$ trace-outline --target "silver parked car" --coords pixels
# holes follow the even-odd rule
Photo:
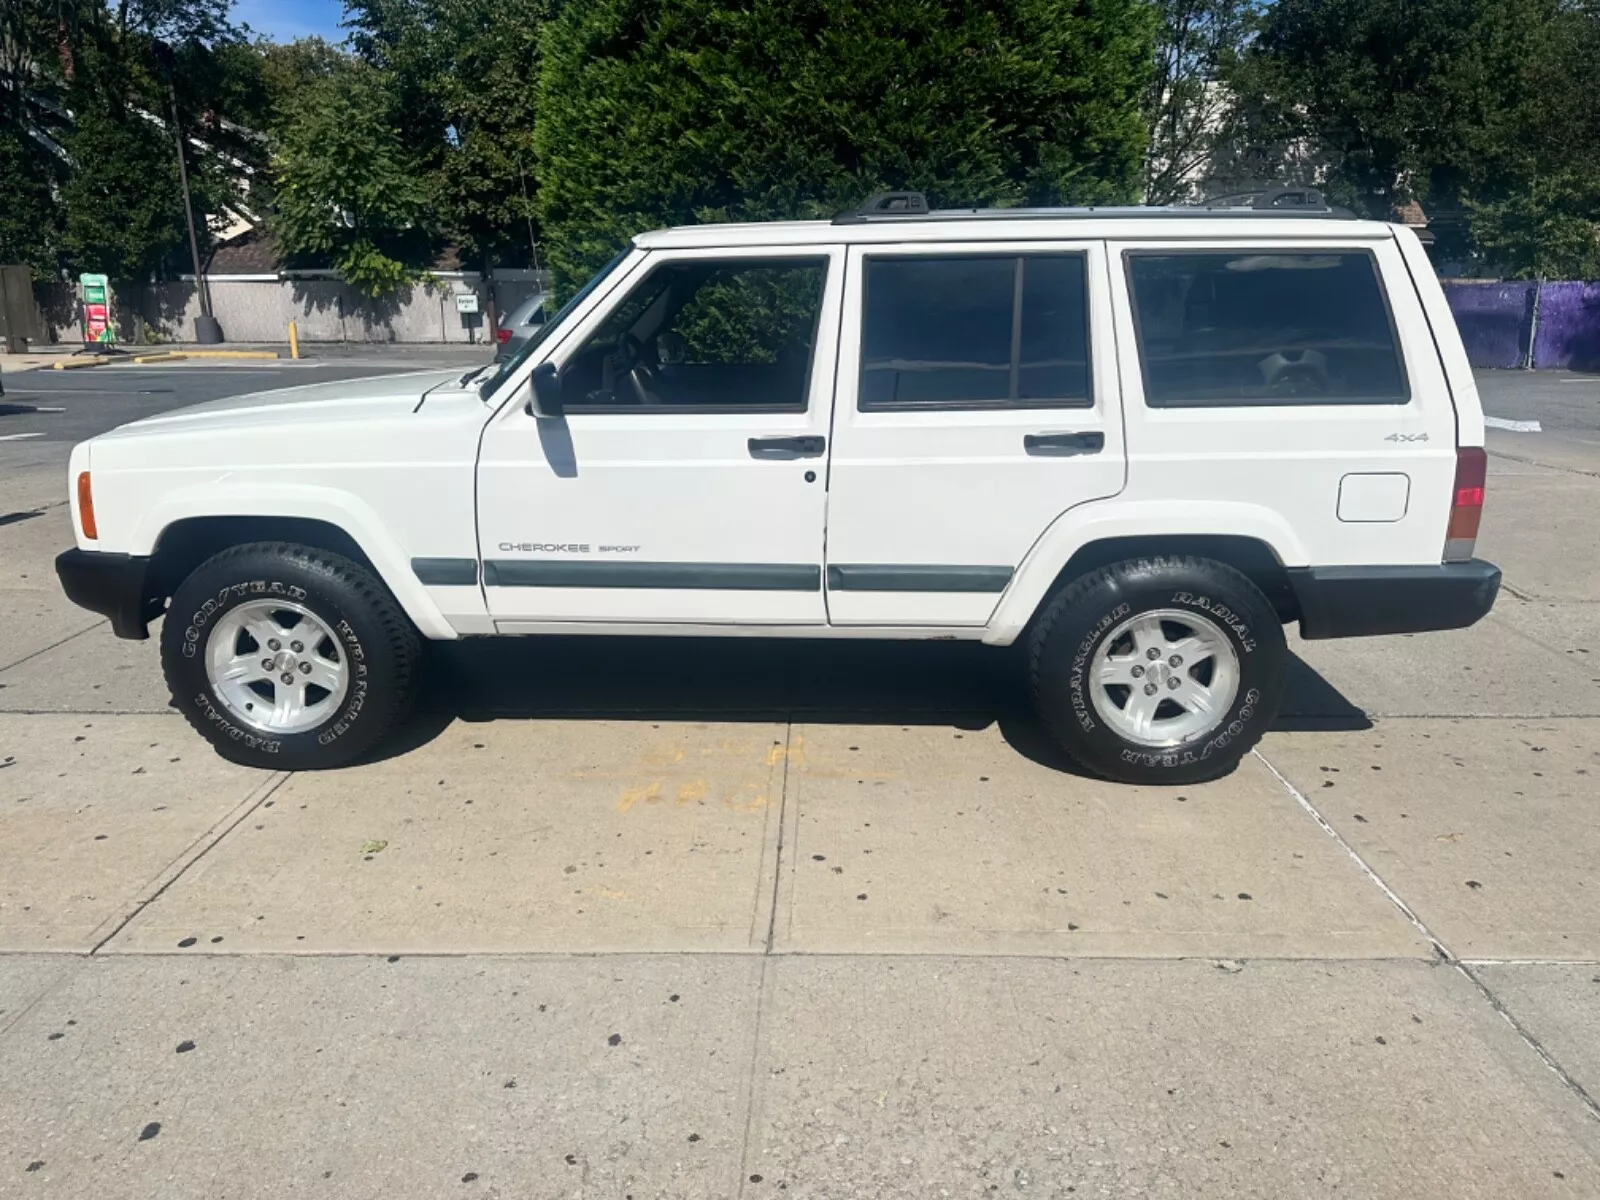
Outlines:
[[[548,293],[542,290],[535,290],[521,303],[502,317],[496,332],[497,347],[495,357],[496,361],[502,361],[514,355],[530,337],[542,327],[549,315],[546,302],[550,298]]]

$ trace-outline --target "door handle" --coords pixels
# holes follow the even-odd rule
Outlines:
[[[821,456],[825,449],[825,439],[821,436],[774,436],[749,438],[747,444],[749,453],[753,458],[794,459]]]
[[[1097,453],[1104,449],[1105,437],[1103,431],[1085,432],[1040,433],[1024,435],[1024,449],[1027,454],[1037,456],[1068,456]]]

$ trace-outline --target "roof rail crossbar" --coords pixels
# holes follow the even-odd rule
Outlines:
[[[1273,184],[1262,189],[1206,198],[1202,203],[1202,207],[1209,209],[1246,208],[1261,211],[1333,212],[1320,190],[1310,186]]]
[[[855,210],[844,212],[834,218],[834,224],[844,224],[859,223],[876,216],[927,216],[931,211],[925,195],[921,192],[907,191],[887,191],[874,194]]]

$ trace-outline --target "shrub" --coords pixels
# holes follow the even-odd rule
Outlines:
[[[669,224],[832,215],[882,188],[921,189],[935,205],[1106,203],[1136,198],[1145,136],[1139,106],[1153,55],[1154,13],[1143,0],[594,0],[566,6],[544,32],[535,139],[540,178],[538,206],[558,289],[569,292],[637,232]]]

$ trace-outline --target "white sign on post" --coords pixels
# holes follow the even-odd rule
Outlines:
[[[475,293],[460,293],[455,296],[456,308],[459,314],[477,314],[479,310],[479,296]]]

